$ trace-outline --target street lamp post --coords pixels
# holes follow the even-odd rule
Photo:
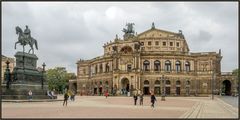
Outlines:
[[[43,66],[42,75],[42,82],[41,80],[42,84],[41,82],[42,86],[42,90],[43,88],[43,84],[44,86],[43,82],[44,80],[44,76],[45,68],[46,64],[44,63],[41,65]]]
[[[163,88],[161,96],[161,101],[165,101],[165,79],[163,74],[161,78],[162,80],[162,86],[163,84],[162,90]]]

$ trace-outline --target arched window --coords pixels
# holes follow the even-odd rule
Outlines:
[[[165,71],[171,71],[171,63],[168,59],[165,63]]]
[[[105,72],[109,72],[109,64],[107,62],[105,65]]]
[[[170,80],[166,80],[166,85],[170,85],[171,84]]]
[[[149,81],[147,80],[145,80],[144,83],[144,85],[149,85]]]
[[[180,61],[176,61],[176,72],[180,72],[181,70],[181,62]]]
[[[129,73],[132,69],[132,68],[131,64],[128,64],[127,67],[127,71],[129,71]]]
[[[122,48],[121,51],[121,52],[125,54],[132,53],[132,48],[130,46],[126,46]]]
[[[182,83],[179,81],[180,80],[176,81],[176,85],[180,85]]]
[[[155,85],[160,85],[160,81],[158,80],[156,80],[155,83]]]
[[[144,71],[149,71],[150,69],[150,62],[147,60],[146,59],[143,63],[143,67]]]
[[[104,72],[103,71],[103,67],[101,63],[100,65],[100,73]]]
[[[189,72],[190,72],[190,62],[188,61],[186,61],[185,66],[186,71]]]
[[[154,61],[154,71],[160,71],[160,62],[161,61],[158,60]]]

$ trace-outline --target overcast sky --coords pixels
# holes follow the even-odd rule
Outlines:
[[[38,41],[39,50],[34,51],[39,58],[38,63],[40,67],[44,61],[47,69],[59,66],[66,67],[69,72],[76,72],[77,65],[76,64],[77,60],[82,59],[91,59],[98,56],[103,55],[103,44],[114,39],[116,34],[122,38],[122,30],[127,22],[131,22],[135,23],[135,31],[139,34],[151,28],[152,21],[154,22],[156,28],[176,32],[179,30],[183,31],[191,52],[217,52],[220,48],[222,51],[222,72],[232,71],[234,69],[238,67],[238,2],[111,2],[28,2],[2,2],[2,54],[9,57],[14,57],[14,54],[18,51],[22,51],[22,47],[18,44],[16,50],[14,49],[14,45],[18,37],[15,30],[15,26],[19,26],[24,30],[26,25],[28,25],[31,31],[31,35]]]

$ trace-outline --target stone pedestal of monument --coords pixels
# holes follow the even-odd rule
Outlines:
[[[15,54],[16,62],[16,66],[15,66],[12,74],[13,76],[10,85],[9,89],[7,89],[6,84],[3,84],[2,87],[2,99],[27,99],[28,97],[28,91],[31,90],[33,94],[33,99],[44,99],[49,97],[46,94],[48,87],[48,86],[45,80],[45,76],[44,76],[43,72],[37,70],[37,62],[38,58],[35,54],[31,54],[23,52],[18,52]],[[42,85],[43,82],[43,87]]]

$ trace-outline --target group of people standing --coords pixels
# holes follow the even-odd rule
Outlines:
[[[142,107],[143,105],[143,98],[144,94],[142,93],[138,95],[136,94],[135,93],[133,97],[134,99],[134,105],[137,105],[138,96],[139,97],[139,101],[141,102],[139,102]],[[152,92],[150,98],[151,103],[151,107],[154,108],[154,105],[156,101],[156,98],[154,94]]]

